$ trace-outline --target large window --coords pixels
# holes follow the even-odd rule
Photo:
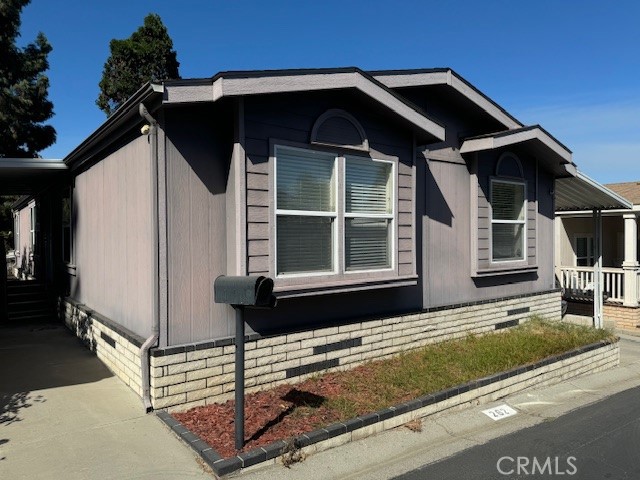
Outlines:
[[[491,208],[492,212],[491,223],[492,261],[497,262],[525,260],[526,217],[525,184],[521,182],[498,180],[493,179],[491,183]]]
[[[345,157],[327,153],[287,147],[276,147],[276,275],[317,274],[328,274],[389,269],[393,266],[392,257],[394,210],[393,164],[389,162],[349,156]]]

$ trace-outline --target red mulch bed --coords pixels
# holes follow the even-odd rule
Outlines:
[[[343,383],[338,380],[337,375],[329,373],[319,378],[310,379],[295,385],[282,385],[270,390],[250,394],[245,397],[245,434],[246,446],[240,451],[247,451],[280,440],[285,440],[344,419],[339,417],[338,413],[323,405],[326,399],[340,395],[345,388]],[[225,403],[193,408],[185,412],[172,414],[176,419],[214,448],[224,458],[235,456],[240,452],[235,449],[234,418],[234,401],[230,400]],[[365,371],[367,367],[361,366],[355,370]],[[358,412],[362,414],[369,412]]]

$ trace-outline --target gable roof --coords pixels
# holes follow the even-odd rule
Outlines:
[[[573,176],[576,172],[575,165],[572,160],[572,152],[539,125],[531,126],[478,136],[464,139],[460,149],[461,154],[501,148],[516,145],[525,145],[532,150],[535,155],[547,164],[556,176]]]
[[[632,181],[634,182],[615,183],[605,184],[605,188],[606,187],[621,196],[625,198],[635,205],[640,205],[640,181]]]
[[[423,87],[437,85],[448,85],[484,111],[508,129],[516,129],[525,126],[495,102],[450,68],[434,68],[432,69],[394,70],[381,70],[369,72],[372,76],[390,88]]]
[[[445,128],[437,121],[431,118],[420,108],[367,73],[356,67],[345,68],[236,71],[221,72],[211,78],[168,81],[164,83],[164,94],[163,103],[170,104],[201,102],[215,102],[223,98],[266,94],[304,92],[346,89],[354,89],[366,95],[406,121],[425,134],[426,143],[445,140]]]

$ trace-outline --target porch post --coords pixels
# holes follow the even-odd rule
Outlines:
[[[601,210],[593,209],[594,229],[594,294],[594,326],[597,328],[603,328],[603,300],[602,277],[602,214]]]
[[[638,300],[638,275],[639,265],[637,259],[637,250],[638,228],[637,218],[635,213],[623,213],[624,225],[624,260],[622,266],[624,273],[624,306],[636,307],[639,305]]]

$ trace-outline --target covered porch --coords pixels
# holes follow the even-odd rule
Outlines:
[[[638,251],[638,217],[640,213],[627,199],[580,173],[575,179],[560,179],[556,185],[555,256],[556,276],[559,287],[563,288],[567,299],[584,305],[581,311],[593,314],[595,326],[601,326],[604,319],[613,320],[619,327],[618,317],[624,317],[626,327],[635,327],[637,322],[632,319],[633,315],[619,307],[638,309],[640,297],[640,273]]]

